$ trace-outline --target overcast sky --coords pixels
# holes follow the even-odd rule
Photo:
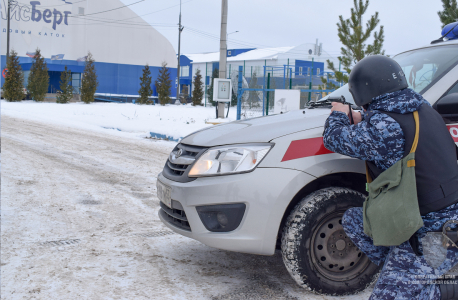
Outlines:
[[[318,39],[323,45],[323,49],[333,56],[339,56],[341,44],[337,35],[337,25],[339,14],[346,18],[350,17],[350,10],[353,6],[353,0],[242,0],[229,0],[228,19],[228,33],[236,31],[240,32],[229,35],[229,48],[245,48],[295,46],[308,42],[313,43]],[[384,48],[387,54],[393,55],[405,50],[418,46],[429,44],[431,40],[440,37],[441,25],[437,12],[442,9],[441,0],[371,0],[367,11],[363,18],[364,23],[377,11],[379,15],[380,23],[385,29],[385,37]],[[211,52],[219,50],[219,42],[221,11],[221,0],[182,0],[182,23],[184,27],[181,43],[181,53],[192,53]],[[147,0],[129,7],[150,23],[169,40],[177,52],[178,46],[178,30],[176,25],[178,21],[180,0]],[[139,0],[121,0],[126,4],[134,3]]]

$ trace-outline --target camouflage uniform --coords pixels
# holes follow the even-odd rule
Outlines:
[[[351,125],[348,116],[341,112],[332,112],[326,122],[324,134],[324,143],[327,148],[335,152],[363,160],[373,161],[381,170],[386,170],[404,156],[405,139],[402,129],[396,121],[382,111],[386,111],[404,114],[411,113],[416,110],[423,104],[430,105],[422,96],[409,89],[406,89],[382,95],[374,98],[366,112],[362,113],[363,121],[355,125]],[[345,213],[342,220],[342,224],[346,233],[357,246],[377,265],[384,263],[380,276],[369,299],[440,299],[440,291],[438,285],[433,280],[437,279],[452,268],[458,261],[458,248],[449,248],[447,252],[447,258],[436,270],[428,264],[423,256],[416,256],[408,241],[398,246],[385,247],[381,246],[374,246],[371,238],[364,234],[362,208],[352,208]],[[421,240],[428,231],[439,231],[447,220],[453,219],[458,220],[458,204],[454,204],[437,212],[432,212],[422,216],[425,226],[417,231],[420,242],[420,251],[422,251]]]

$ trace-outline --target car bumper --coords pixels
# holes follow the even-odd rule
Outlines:
[[[172,200],[179,201],[184,211],[191,230],[185,230],[181,227],[175,225],[166,219],[162,207],[159,213],[159,217],[166,226],[180,234],[192,238],[212,247],[232,251],[265,255],[274,255],[278,229],[285,211],[291,200],[303,186],[315,178],[308,174],[297,170],[274,168],[257,168],[253,172],[242,174],[199,178],[191,182],[181,183],[169,180],[160,173],[157,180],[172,188],[171,195]],[[196,207],[206,205],[229,204],[231,203],[245,203],[246,209],[240,224],[235,230],[228,232],[212,232],[206,229],[197,212]]]

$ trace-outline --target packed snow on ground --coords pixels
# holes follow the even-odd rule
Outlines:
[[[62,300],[85,299],[185,300],[189,299],[218,300],[275,300],[279,299],[300,300],[367,300],[371,290],[353,296],[339,297],[315,295],[297,285],[284,266],[280,252],[272,256],[264,256],[219,250],[173,232],[159,220],[158,213],[160,207],[156,192],[156,180],[175,142],[144,139],[133,136],[120,137],[98,132],[52,124],[56,121],[72,115],[64,110],[48,113],[42,108],[54,106],[49,104],[18,103],[14,108],[34,106],[41,110],[48,122],[40,122],[2,115],[1,132],[3,158],[1,184],[1,299],[57,299]],[[99,108],[98,115],[103,115],[102,108],[107,106],[90,104],[82,107]],[[40,115],[29,108],[26,113],[35,117]],[[59,107],[81,107],[77,105],[53,105]]]
[[[22,118],[82,129],[103,132],[123,136],[150,137],[150,132],[177,140],[197,130],[214,125],[205,122],[215,122],[215,107],[192,106],[191,104],[183,105],[138,105],[127,103],[93,103],[89,104],[79,103],[58,104],[54,103],[40,103],[32,101],[10,102],[1,100],[1,113],[8,116]],[[226,121],[236,120],[236,110],[233,106],[229,112],[229,117]]]

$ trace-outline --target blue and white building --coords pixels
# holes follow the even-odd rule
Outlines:
[[[138,92],[142,70],[147,63],[150,67],[153,79],[152,87],[156,96],[154,83],[162,62],[166,62],[171,74],[170,78],[174,81],[177,74],[177,64],[176,53],[169,41],[161,34],[119,0],[46,0],[32,1],[11,1],[10,36],[10,50],[15,50],[19,55],[22,68],[27,82],[27,78],[35,51],[39,48],[47,63],[49,69],[50,81],[48,92],[53,93],[59,89],[60,74],[64,70],[65,66],[72,71],[72,83],[76,90],[80,88],[81,74],[84,69],[84,59],[90,51],[96,61],[95,65],[99,83],[96,93],[138,96]],[[6,64],[7,16],[7,6],[8,0],[0,0],[1,26],[1,70],[5,68]],[[172,96],[176,96],[176,86],[172,85]],[[1,82],[2,86],[4,82],[3,76]]]
[[[293,47],[261,48],[231,49],[227,49],[227,77],[229,78],[238,72],[239,66],[243,66],[243,76],[249,81],[253,76],[257,76],[257,81],[259,85],[265,85],[264,80],[270,72],[271,77],[281,78],[293,78],[295,83],[301,82],[300,79],[305,83],[306,79],[312,75],[314,83],[318,84],[322,82],[317,76],[323,76],[325,72],[330,72],[325,61],[329,60],[333,62],[338,66],[339,63],[336,57],[333,57],[323,50],[322,44],[319,44],[317,39],[316,43],[306,43]],[[219,68],[219,52],[212,52],[208,53],[187,54],[181,55],[180,62],[181,73],[180,78],[180,82],[182,86],[188,86],[189,94],[193,90],[192,81],[198,69],[200,69],[201,75],[205,79],[203,83],[207,87],[210,83],[213,69]],[[279,84],[276,88],[282,88]]]

